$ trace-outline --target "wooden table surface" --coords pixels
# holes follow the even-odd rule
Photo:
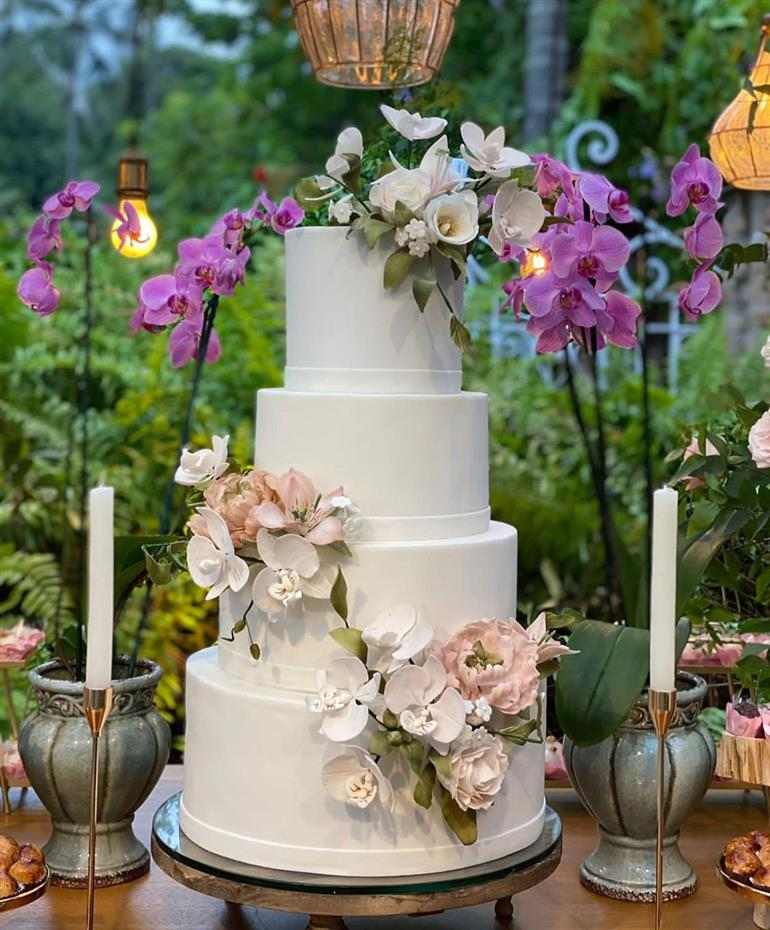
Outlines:
[[[653,920],[650,906],[608,901],[581,888],[578,877],[578,864],[593,849],[596,829],[570,790],[549,791],[549,803],[562,815],[564,826],[564,858],[558,871],[542,885],[516,898],[516,930],[649,930]],[[689,820],[682,838],[683,852],[696,869],[701,882],[695,897],[665,906],[666,930],[752,930],[751,904],[724,889],[714,873],[714,865],[724,841],[732,835],[762,827],[765,821],[759,793],[713,790]],[[306,920],[301,916],[234,908],[179,886],[153,865],[150,875],[133,883],[97,892],[97,928],[101,930],[304,930]],[[0,926],[12,930],[84,930],[85,892],[52,888],[43,898],[24,909],[0,915]],[[495,930],[492,905],[427,917],[411,918],[348,919],[347,925],[352,930]],[[0,817],[0,832],[41,844],[48,836],[48,816],[34,796],[28,797],[23,809],[10,817]],[[181,788],[181,767],[169,767],[153,794],[137,815],[137,834],[147,843],[153,815],[160,803]]]

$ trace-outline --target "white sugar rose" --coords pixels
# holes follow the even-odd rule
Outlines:
[[[475,193],[471,191],[463,191],[439,196],[430,201],[425,208],[424,219],[429,231],[437,240],[456,245],[463,245],[472,241],[478,234],[478,201]]]
[[[359,747],[349,746],[325,764],[322,771],[322,782],[327,793],[335,800],[360,809],[367,809],[376,800],[389,811],[393,806],[393,796],[390,784],[373,758]]]
[[[431,139],[443,132],[447,125],[447,120],[437,117],[422,117],[420,113],[411,113],[403,108],[399,110],[382,103],[380,109],[383,116],[395,131],[410,141]]]
[[[490,808],[501,788],[509,766],[509,759],[500,738],[491,734],[483,728],[475,730],[469,729],[453,744],[447,757],[449,774],[446,774],[444,765],[437,769],[438,779],[462,810],[486,810]]]
[[[222,437],[214,435],[212,439],[212,449],[203,449],[193,452],[185,448],[180,456],[180,462],[175,474],[175,482],[184,486],[193,486],[217,478],[228,469],[228,448],[229,436]]]
[[[752,459],[757,467],[761,469],[770,468],[770,410],[768,410],[756,421],[749,431],[748,444]]]
[[[461,127],[462,144],[461,151],[465,162],[476,171],[494,177],[508,177],[513,169],[530,165],[530,157],[524,152],[505,146],[505,132],[502,126],[498,127],[486,136],[481,128],[473,122],[464,122]]]
[[[533,191],[520,188],[517,182],[512,180],[504,183],[497,192],[492,209],[492,228],[489,234],[489,243],[497,255],[502,255],[506,242],[523,248],[527,247],[532,239],[540,230],[546,217],[546,213],[539,195]]]
[[[329,203],[329,219],[341,225],[348,225],[354,214],[353,200],[352,195],[347,195],[338,201]]]
[[[402,204],[413,213],[419,213],[422,209],[431,192],[431,186],[430,177],[424,172],[419,169],[409,169],[398,167],[393,170],[371,185],[369,199],[371,206],[379,210],[386,219],[393,218],[398,203]]]

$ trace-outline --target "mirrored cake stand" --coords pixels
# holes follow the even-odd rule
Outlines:
[[[376,879],[339,877],[281,871],[238,863],[206,851],[188,839],[179,827],[179,793],[164,802],[154,817],[151,848],[154,861],[169,876],[186,887],[229,903],[310,915],[307,930],[345,930],[344,917],[404,915],[423,915],[496,901],[495,912],[499,922],[509,924],[513,918],[512,897],[543,882],[558,866],[562,855],[561,821],[554,811],[547,807],[543,834],[531,846],[507,857],[465,869],[437,874]]]

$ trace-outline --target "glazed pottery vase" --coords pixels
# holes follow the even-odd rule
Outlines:
[[[161,670],[154,662],[138,660],[135,677],[129,677],[129,659],[119,656],[115,661],[114,702],[102,737],[100,753],[100,796],[96,857],[98,886],[122,884],[149,871],[149,853],[132,832],[134,813],[154,788],[169,758],[170,729],[153,705]],[[29,675],[37,702],[37,709],[22,725],[18,746],[31,784],[52,817],[52,836],[44,847],[53,883],[68,887],[85,887],[87,876],[91,750],[91,732],[83,713],[83,683],[70,681],[64,666],[56,660],[35,668]]]
[[[626,721],[613,736],[596,745],[581,747],[565,739],[565,760],[571,783],[587,810],[598,823],[599,845],[582,864],[580,874],[583,885],[595,892],[616,899],[640,902],[653,901],[655,890],[655,852],[657,825],[656,780],[657,738],[649,714],[646,691],[636,703]],[[671,900],[694,894],[697,881],[694,871],[682,855],[678,845],[680,828],[693,808],[701,801],[711,782],[715,765],[715,747],[710,734],[698,721],[707,689],[705,681],[691,673],[679,672],[677,676],[677,708],[667,737],[664,786],[666,827],[664,845],[664,899]]]

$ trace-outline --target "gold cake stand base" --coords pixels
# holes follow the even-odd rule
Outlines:
[[[466,869],[432,875],[409,876],[396,878],[346,878],[280,871],[237,863],[211,853],[192,843],[179,829],[179,795],[174,795],[157,811],[153,824],[151,851],[156,864],[174,880],[193,890],[229,903],[310,915],[306,930],[345,930],[344,917],[407,915],[418,916],[494,902],[497,921],[509,925],[513,919],[512,897],[541,883],[553,873],[559,864],[562,852],[561,823],[557,814],[548,807],[543,833],[533,845],[508,857]]]

